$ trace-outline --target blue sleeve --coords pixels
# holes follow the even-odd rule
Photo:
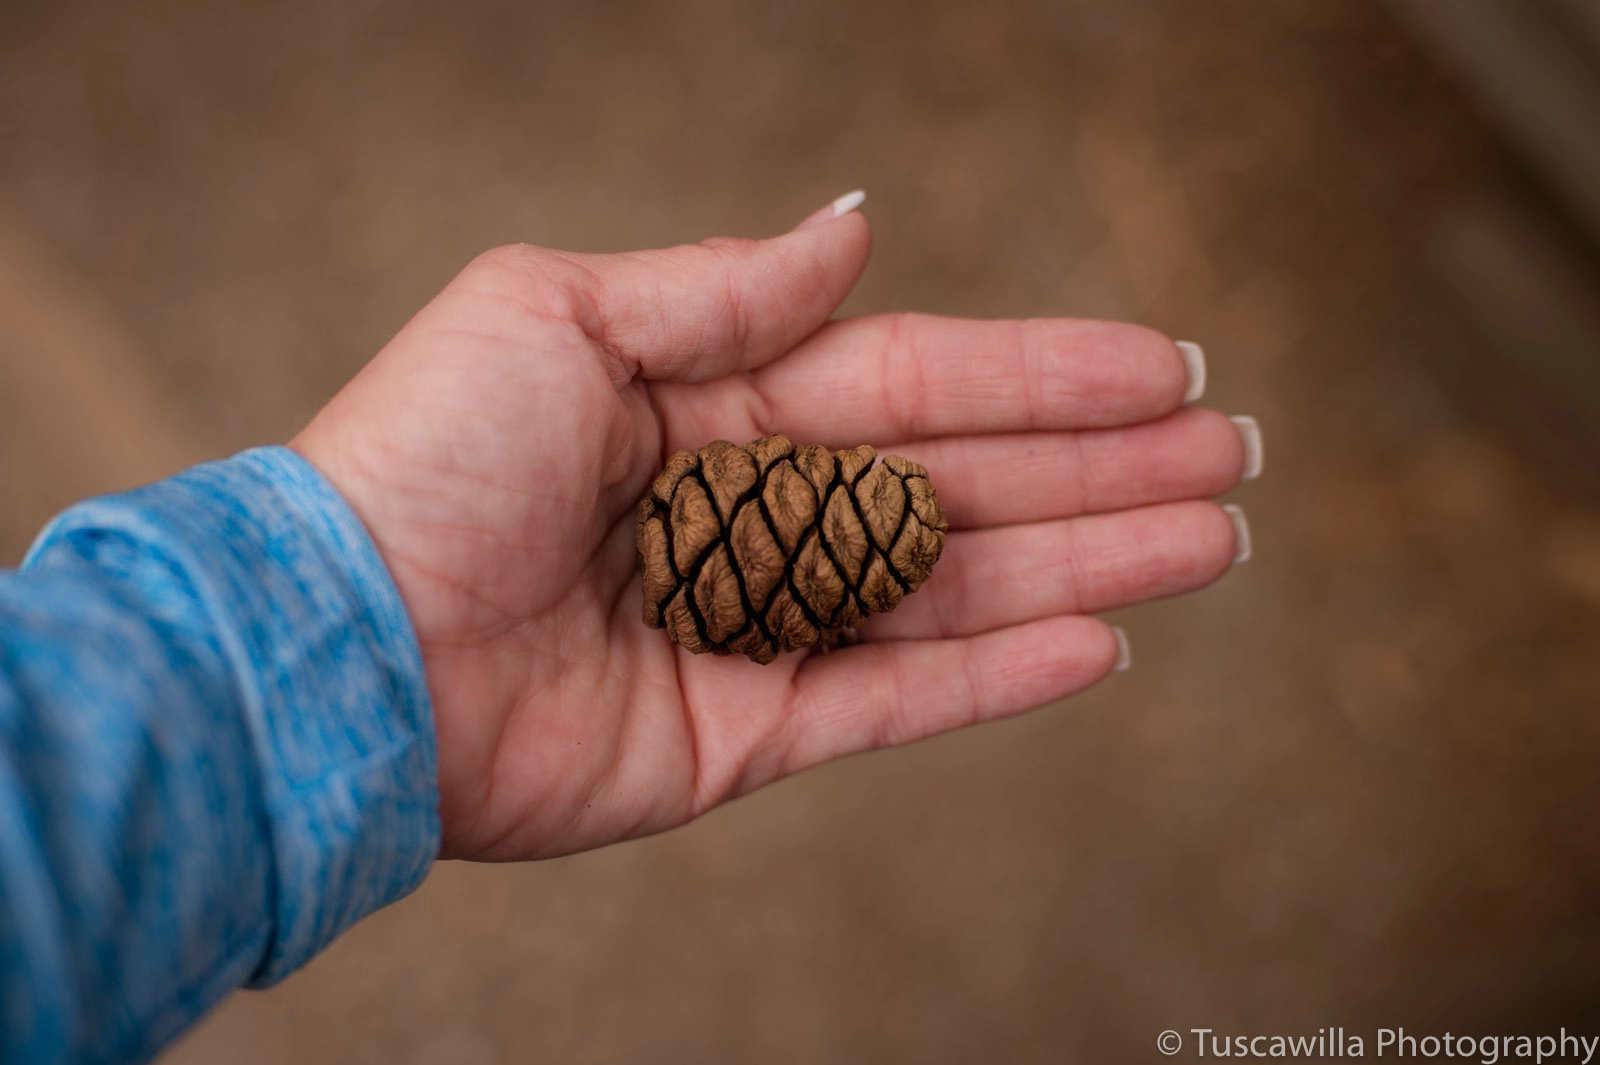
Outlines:
[[[416,637],[383,561],[353,511],[316,471],[290,450],[268,447],[202,466],[140,490],[77,505],[48,526],[19,571],[0,571],[0,1061],[145,1061],[234,987],[271,984],[304,963],[356,920],[418,887],[439,849],[433,725]]]

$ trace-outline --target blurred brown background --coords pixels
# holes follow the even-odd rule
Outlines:
[[[964,2],[278,2],[7,0],[0,20],[0,559],[13,564],[45,517],[74,499],[288,435],[474,252],[512,240],[599,251],[780,230],[847,188],[866,187],[879,250],[848,312],[909,308],[967,315],[1077,315],[1133,319],[1206,344],[1215,405],[1262,420],[1267,475],[1240,491],[1258,555],[1204,594],[1127,612],[1136,667],[1065,707],[803,775],[664,837],[525,868],[451,865],[276,990],[237,995],[168,1056],[170,1062],[780,1062],[1153,1061],[1160,1029],[1510,1032],[1600,1026],[1600,491],[1596,487],[1600,290],[1578,182],[1545,164],[1576,157],[1545,101],[1508,105],[1460,41],[1498,48],[1506,33],[1457,34],[1430,3],[1087,0]],[[1584,3],[1548,0],[1570,17],[1576,43]]]

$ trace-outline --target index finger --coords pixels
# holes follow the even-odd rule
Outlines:
[[[1138,325],[1074,319],[975,321],[916,314],[897,314],[831,322],[788,354],[749,376],[772,426],[798,439],[835,446],[925,439],[948,435],[1119,426],[1155,419],[1198,397],[1204,382],[1204,363],[1198,346],[1179,344],[1155,331]]]

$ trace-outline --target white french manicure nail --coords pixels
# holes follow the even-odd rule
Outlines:
[[[1206,363],[1204,354],[1200,345],[1187,341],[1177,341],[1176,345],[1183,359],[1187,372],[1188,386],[1183,398],[1184,403],[1194,403],[1204,394],[1206,383]]]
[[[858,208],[863,204],[866,198],[866,194],[864,190],[857,189],[847,193],[832,202],[833,217],[837,218]]]
[[[806,228],[831,221],[855,210],[860,207],[866,198],[866,192],[858,189],[842,195],[813,213],[796,226],[796,230]]]
[[[1117,656],[1112,672],[1122,672],[1128,670],[1131,665],[1131,652],[1128,635],[1122,626],[1113,626],[1112,631],[1116,641],[1117,649]]]
[[[1241,563],[1249,560],[1252,553],[1252,544],[1249,526],[1243,508],[1235,504],[1227,504],[1222,508],[1228,515],[1233,525],[1235,533],[1235,553],[1233,559],[1233,563]]]
[[[1243,468],[1241,476],[1243,480],[1252,480],[1260,476],[1264,463],[1264,450],[1261,431],[1257,420],[1250,416],[1234,416],[1229,419],[1239,432],[1243,444],[1244,458]]]

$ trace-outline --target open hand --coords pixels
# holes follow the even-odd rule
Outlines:
[[[1235,485],[1246,461],[1239,431],[1220,413],[1181,405],[1190,380],[1174,342],[1143,327],[1077,320],[965,321],[906,314],[828,321],[866,265],[871,233],[863,215],[822,210],[795,232],[763,242],[721,239],[670,250],[586,256],[527,246],[498,248],[467,266],[291,443],[338,487],[367,525],[405,599],[421,644],[437,727],[444,856],[502,860],[553,856],[674,827],[737,795],[827,760],[1026,710],[1084,689],[1111,672],[1118,653],[1112,630],[1089,614],[1198,588],[1226,572],[1235,554],[1235,526],[1211,498]],[[925,588],[862,630],[863,643],[838,652],[783,655],[772,665],[687,653],[641,623],[633,509],[668,453],[722,438],[740,443],[774,432],[837,449],[868,443],[927,465],[952,525],[944,556]]]

